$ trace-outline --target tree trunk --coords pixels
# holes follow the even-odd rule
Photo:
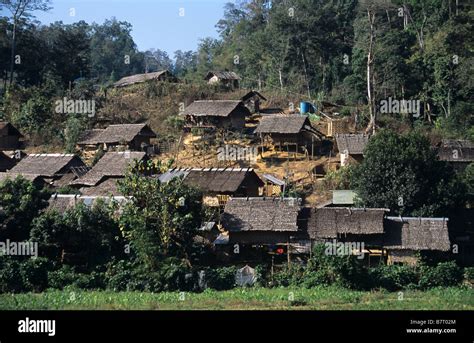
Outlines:
[[[311,98],[311,96],[309,82],[307,71],[305,59],[304,54],[302,51],[301,53],[303,64],[303,65],[305,76],[306,84],[307,86],[308,98]]]
[[[373,14],[369,9],[367,12],[370,27],[369,34],[369,45],[367,57],[367,69],[366,73],[367,81],[367,97],[369,109],[370,120],[368,125],[366,129],[366,133],[372,131],[372,134],[375,134],[375,108],[374,104],[373,83],[373,64],[374,58],[373,54],[374,36],[374,31],[375,11]]]
[[[283,92],[283,84],[282,73],[281,69],[278,70],[279,74],[279,77],[280,87]]]
[[[14,68],[15,58],[16,35],[17,18],[14,18],[13,21],[12,44],[11,47],[11,52],[10,71],[10,85],[12,85],[13,81]]]

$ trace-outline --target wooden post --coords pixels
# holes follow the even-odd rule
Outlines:
[[[272,259],[271,270],[271,277],[273,283],[274,269],[274,255],[272,255]]]
[[[287,243],[287,261],[289,270],[291,268],[291,264],[290,249],[290,242],[289,242],[290,240],[288,236]]]

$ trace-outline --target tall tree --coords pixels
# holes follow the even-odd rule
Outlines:
[[[362,206],[388,208],[395,214],[410,216],[448,216],[451,211],[464,205],[466,191],[465,186],[448,165],[443,161],[439,161],[427,138],[416,132],[401,135],[393,131],[381,130],[369,142],[364,153],[365,157],[363,162],[354,172],[354,183]]]
[[[11,13],[12,29],[11,48],[10,71],[10,84],[14,83],[13,82],[13,78],[15,59],[16,35],[17,28],[19,21],[23,18],[32,16],[31,12],[38,11],[46,11],[50,9],[50,0],[0,0],[0,8],[4,7]]]

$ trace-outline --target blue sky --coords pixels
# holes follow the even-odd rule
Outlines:
[[[67,24],[83,20],[89,23],[95,22],[103,23],[105,19],[115,17],[121,21],[129,21],[133,27],[132,35],[137,46],[142,51],[152,48],[158,48],[167,52],[172,57],[175,50],[196,50],[200,38],[211,37],[219,37],[214,25],[222,18],[224,4],[232,0],[78,0],[74,1],[68,0],[52,0],[52,10],[46,13],[36,12],[36,18],[44,24],[48,24],[57,21],[62,21]],[[70,16],[70,8],[75,8],[75,16]],[[184,16],[179,15],[180,8],[184,8]]]

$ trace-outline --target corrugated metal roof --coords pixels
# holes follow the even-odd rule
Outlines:
[[[276,185],[283,186],[285,185],[285,181],[281,180],[270,174],[263,174],[262,177],[267,180]]]
[[[355,196],[356,198],[356,193],[352,190],[333,190],[333,198],[332,203],[336,205],[349,205],[354,204]]]

